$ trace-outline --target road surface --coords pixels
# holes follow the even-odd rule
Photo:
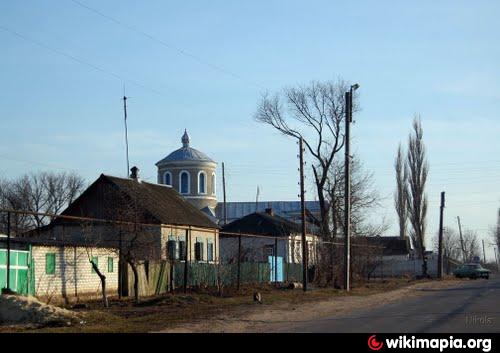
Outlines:
[[[451,287],[439,289],[420,289],[422,295],[397,301],[370,309],[358,310],[345,315],[335,317],[331,316],[292,324],[279,328],[279,332],[360,332],[389,333],[460,332],[470,333],[475,332],[500,332],[500,276],[493,277],[488,280],[481,279],[459,281]]]

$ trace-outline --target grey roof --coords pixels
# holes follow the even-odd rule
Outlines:
[[[300,201],[261,201],[256,204],[255,202],[226,202],[227,218],[229,222],[233,220],[238,219],[255,212],[264,212],[266,208],[272,208],[275,214],[290,220],[300,220],[300,214],[301,210]],[[313,214],[318,214],[320,210],[319,202],[315,201],[306,201],[305,204],[306,208]],[[216,212],[217,219],[224,219],[224,208],[223,203],[217,203]]]
[[[186,130],[182,136],[181,140],[183,147],[171,153],[166,157],[155,164],[158,165],[168,162],[190,161],[211,162],[215,163],[216,162],[202,152],[189,146],[190,140]]]
[[[293,233],[299,233],[300,229],[299,225],[282,217],[258,212],[260,213],[253,213],[232,222],[222,228],[222,232],[234,233],[255,234],[270,236],[288,236]]]

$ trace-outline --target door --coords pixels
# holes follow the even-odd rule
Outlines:
[[[270,267],[270,281],[273,282],[283,282],[283,257],[268,256],[268,260]],[[275,271],[275,264],[277,269],[276,274]]]

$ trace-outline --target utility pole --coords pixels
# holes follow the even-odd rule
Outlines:
[[[127,171],[126,176],[128,177],[130,172],[129,161],[129,155],[128,138],[127,119],[127,106],[126,101],[127,103],[127,98],[124,94],[123,99],[124,118],[125,132],[126,151]]]
[[[344,221],[344,288],[346,291],[350,291],[350,227],[351,209],[350,198],[351,194],[350,185],[350,124],[352,120],[353,91],[360,87],[356,84],[351,86],[349,91],[345,92],[345,168],[345,182]]]
[[[495,261],[497,265],[497,271],[499,271],[500,273],[500,265],[498,261],[498,257],[497,252],[498,245],[496,249],[494,245],[493,247],[495,256]]]
[[[299,155],[300,161],[300,191],[301,213],[301,226],[302,256],[303,278],[303,291],[307,291],[307,286],[308,278],[307,280],[308,260],[308,253],[306,237],[306,231],[305,208],[305,201],[304,178],[304,164],[303,155],[304,149],[303,144],[303,140],[304,139],[300,138],[299,143],[299,147],[300,151]]]
[[[439,223],[439,233],[438,254],[438,278],[442,279],[443,269],[443,215],[445,204],[445,192],[441,192],[440,218]]]
[[[461,217],[457,216],[457,219],[459,230],[460,239],[462,252],[463,262],[464,263],[466,262],[466,258],[464,245],[462,233],[461,226],[460,218]]]
[[[7,253],[6,280],[6,287],[7,293],[10,293],[10,260],[11,246],[10,242],[11,238],[11,213],[7,211]]]
[[[223,185],[223,204],[224,222],[225,226],[227,223],[227,214],[226,195],[226,190],[225,173],[225,169],[224,162],[222,162],[222,167]]]
[[[484,239],[482,239],[483,255],[483,261],[485,265],[486,263],[485,248]]]

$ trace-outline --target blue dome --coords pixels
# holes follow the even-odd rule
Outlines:
[[[214,163],[216,162],[202,152],[189,146],[190,140],[186,130],[181,140],[182,141],[183,147],[169,154],[168,156],[156,163],[156,165],[162,164],[166,162],[191,161],[210,162]]]

